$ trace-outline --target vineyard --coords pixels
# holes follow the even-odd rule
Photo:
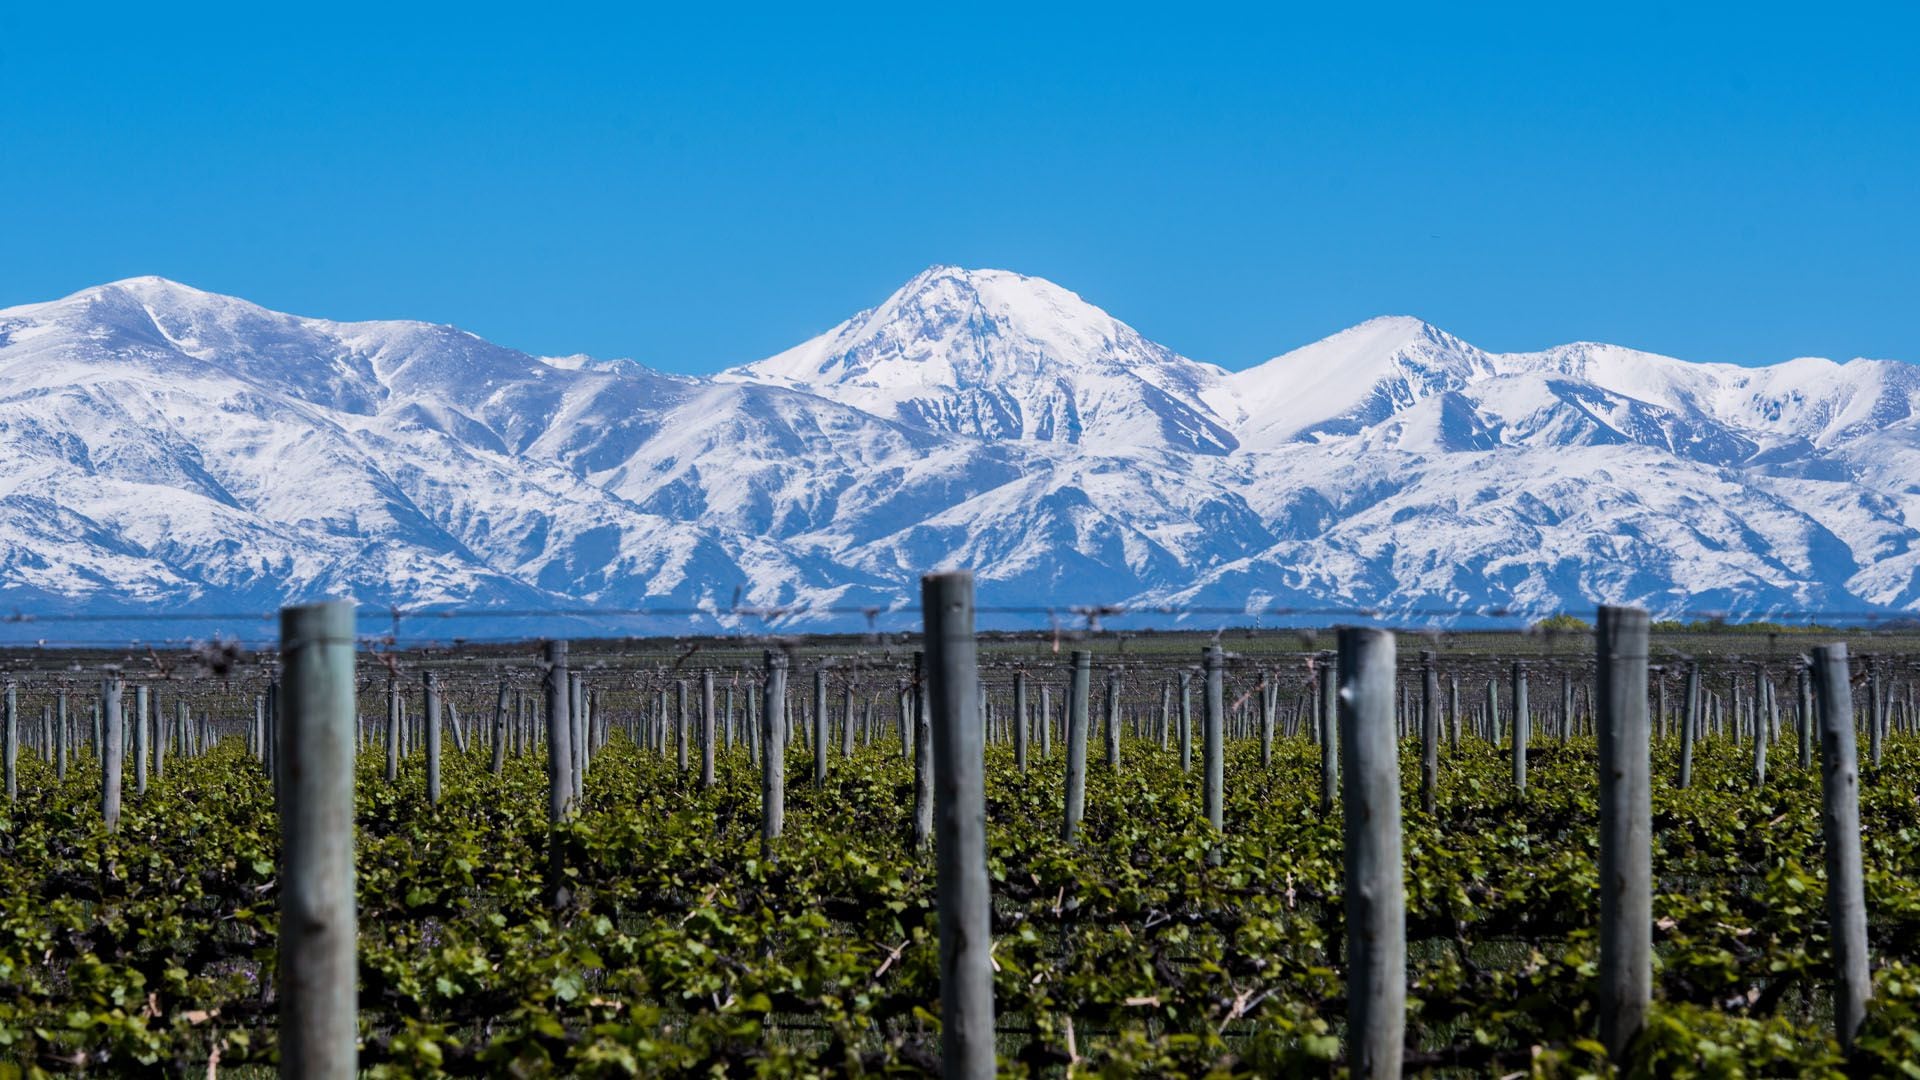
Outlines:
[[[1362,1053],[1368,1039],[1391,1038],[1399,1069],[1422,1075],[1920,1075],[1920,755],[1910,657],[1897,639],[1866,640],[1823,672],[1811,638],[1654,636],[1630,656],[1645,684],[1625,701],[1594,638],[1320,636],[979,639],[967,623],[963,662],[914,637],[608,643],[399,651],[362,641],[351,653],[350,766],[355,1068],[376,1075],[770,1076],[954,1073],[955,1024],[976,1024],[1001,1075],[1253,1076],[1396,1072]],[[0,810],[0,1075],[266,1075],[293,1050],[282,914],[301,862],[282,843],[312,783],[297,717],[315,693],[290,651],[249,655],[18,653],[5,688],[9,800]],[[1620,922],[1649,946],[1645,1015],[1620,1029],[1615,887],[1634,876],[1605,838],[1622,715],[1643,730],[1650,920]],[[930,760],[967,730],[979,739],[989,941],[942,940],[950,876],[950,766]],[[1858,954],[1830,881],[1838,745],[1823,741],[1822,721],[1859,737],[1856,840],[1866,951]],[[945,982],[971,956],[991,983],[988,1014]],[[1352,815],[1370,759],[1396,814]],[[1385,908],[1355,859],[1398,850]],[[1390,918],[1397,895],[1404,943],[1357,932],[1356,919]]]

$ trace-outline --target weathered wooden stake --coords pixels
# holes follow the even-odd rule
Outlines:
[[[1527,673],[1523,663],[1516,661],[1512,668],[1513,715],[1512,720],[1512,778],[1516,796],[1524,796],[1527,788],[1527,754],[1531,728]]]
[[[935,847],[939,928],[942,1067],[943,1077],[991,1080],[996,1070],[990,894],[985,834],[984,732],[979,720],[972,575],[964,571],[926,575],[921,582],[928,664],[927,676],[934,749],[937,832]]]
[[[1079,827],[1084,817],[1087,743],[1088,739],[1088,704],[1091,656],[1086,650],[1075,650],[1072,655],[1067,721],[1067,749],[1065,802],[1062,837],[1070,842],[1076,839]]]
[[[1850,1051],[1871,995],[1858,804],[1859,776],[1847,650],[1843,642],[1813,648],[1811,674],[1820,734],[1824,840],[1831,946],[1835,969],[1834,1008],[1836,1035],[1843,1048]]]
[[[563,909],[570,903],[572,895],[565,874],[565,854],[560,828],[570,818],[574,802],[575,779],[572,775],[575,761],[570,710],[570,682],[568,668],[568,643],[564,640],[549,640],[545,645],[543,658],[547,729],[547,767],[549,786],[548,894],[550,907],[556,910]]]
[[[286,1078],[351,1078],[357,1075],[357,927],[354,856],[354,607],[349,601],[283,608],[280,617],[281,657],[284,673],[282,731],[285,764],[280,812],[284,879],[280,891],[279,952],[279,1075]]]
[[[497,776],[503,772],[510,737],[509,716],[510,689],[507,681],[503,678],[499,687],[493,725],[490,767],[490,772]]]
[[[827,703],[827,674],[824,668],[817,668],[814,673],[813,720],[812,746],[814,757],[814,786],[824,788],[828,767],[828,749],[829,721]]]
[[[1420,653],[1422,677],[1421,720],[1421,748],[1422,752],[1421,797],[1423,811],[1431,815],[1436,812],[1438,762],[1441,727],[1439,685],[1434,651],[1425,650]]]
[[[102,814],[108,832],[116,832],[120,819],[124,754],[123,687],[119,676],[110,676],[102,683],[100,719],[98,723],[105,726],[99,735],[102,748]]]
[[[1797,672],[1796,680],[1800,704],[1799,741],[1799,753],[1801,768],[1810,768],[1812,764],[1812,745],[1814,738],[1815,718],[1811,685],[1807,669],[1803,667]]]
[[[15,682],[10,677],[4,684],[4,776],[7,800],[11,803],[17,800],[18,788],[17,776],[18,734],[18,712],[17,689]]]
[[[1179,697],[1180,701],[1179,726],[1180,760],[1182,773],[1191,771],[1192,741],[1191,672],[1184,670],[1179,673]]]
[[[438,805],[441,797],[441,768],[443,712],[436,673],[429,670],[423,673],[424,691],[424,706],[427,783],[427,794],[430,805]]]
[[[1398,755],[1394,714],[1395,642],[1391,632],[1368,628],[1344,628],[1339,633],[1339,726],[1348,750],[1343,771],[1344,884],[1348,961],[1347,1000],[1349,1069],[1354,1077],[1400,1077],[1405,1037],[1406,949]]]
[[[1694,745],[1701,735],[1701,697],[1702,691],[1698,663],[1689,664],[1686,680],[1684,695],[1680,763],[1679,767],[1678,788],[1683,789],[1690,788]]]
[[[1275,734],[1278,687],[1271,685],[1271,672],[1263,672],[1259,688],[1261,759],[1262,770],[1271,768],[1273,744]]]
[[[1224,653],[1219,645],[1209,645],[1203,651],[1203,669],[1205,681],[1203,744],[1203,806],[1209,823],[1216,832],[1223,831],[1224,749]]]
[[[705,669],[702,674],[701,720],[702,748],[700,785],[702,789],[711,789],[716,783],[716,741],[718,717],[716,712],[715,677],[712,669]]]
[[[925,673],[926,658],[924,652],[916,652],[914,659],[914,818],[911,842],[914,851],[921,851],[930,843],[934,816],[934,752]]]
[[[396,783],[398,777],[403,725],[400,690],[397,676],[390,675],[387,690],[387,720],[385,738],[385,778],[388,784]],[[262,741],[260,745],[264,748],[264,712],[262,707],[259,724]]]
[[[1118,771],[1121,761],[1121,739],[1119,702],[1121,682],[1118,672],[1110,672],[1107,680],[1105,718],[1103,729],[1105,745],[1105,763],[1109,769]]]
[[[63,689],[58,694],[56,701],[56,716],[55,727],[57,762],[57,778],[62,781],[66,778],[72,751],[70,745],[72,741],[68,691]]]
[[[1319,667],[1319,728],[1321,740],[1321,807],[1324,812],[1331,812],[1337,798],[1340,761],[1340,734],[1335,707],[1336,673],[1331,658],[1323,654]]]
[[[1602,605],[1596,625],[1597,651],[1601,916],[1599,974],[1601,1039],[1613,1061],[1624,1064],[1642,1027],[1651,1002],[1651,805],[1647,679],[1649,617],[1643,609]]]
[[[760,722],[762,773],[762,809],[761,848],[763,858],[771,858],[774,845],[784,829],[786,720],[785,710],[788,658],[784,653],[768,649],[764,655],[764,681]]]
[[[1017,671],[1014,680],[1014,746],[1017,770],[1023,774],[1028,770],[1028,692],[1027,677],[1025,671]]]

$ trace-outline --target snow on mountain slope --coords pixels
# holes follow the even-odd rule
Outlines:
[[[1144,446],[1202,453],[1226,453],[1235,443],[1201,398],[1224,375],[1219,369],[1192,361],[1144,338],[1131,328],[1054,283],[1009,272],[937,266],[922,272],[878,306],[791,350],[725,374],[721,378],[791,387],[932,430],[999,439],[1032,439],[1120,452]]]
[[[1232,376],[1155,344],[1058,285],[1006,272],[933,267],[877,307],[786,353],[709,379],[664,375],[632,361],[532,357],[449,327],[398,321],[348,323],[286,315],[156,278],[131,279],[0,312],[0,605],[36,610],[266,609],[289,599],[344,593],[381,606],[695,608],[728,625],[733,604],[887,606],[909,602],[917,572],[955,564],[979,571],[982,605],[1064,608],[1090,604],[1559,610],[1624,599],[1665,611],[1920,608],[1920,369],[1890,361],[1797,360],[1760,369],[1696,363],[1587,342],[1530,353],[1490,354],[1415,318],[1375,319]],[[683,621],[612,621],[601,629],[676,629]],[[516,622],[492,632],[537,634],[539,625]]]

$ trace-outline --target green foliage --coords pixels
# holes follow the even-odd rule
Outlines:
[[[1536,632],[1551,632],[1568,633],[1591,632],[1593,628],[1592,624],[1569,613],[1561,613],[1536,621],[1531,628]]]
[[[893,746],[868,747],[813,788],[809,755],[793,754],[786,834],[770,862],[759,854],[757,775],[741,753],[722,755],[717,788],[704,792],[674,765],[618,738],[594,761],[580,817],[562,832],[576,898],[565,912],[545,911],[541,886],[548,833],[542,764],[527,757],[490,776],[484,752],[447,755],[443,804],[428,807],[418,760],[390,787],[370,754],[358,779],[363,1061],[372,1075],[806,1076],[925,1071],[937,1064],[938,965],[932,863],[907,852],[912,775]],[[1282,739],[1267,770],[1254,744],[1230,744],[1225,837],[1210,833],[1201,814],[1199,780],[1156,746],[1129,741],[1121,774],[1093,764],[1082,841],[1059,842],[1060,755],[1020,775],[1006,747],[989,747],[988,812],[1003,1069],[1010,1074],[1119,1076],[1330,1075],[1339,1069],[1343,1016],[1340,818],[1318,813],[1317,747]],[[273,1061],[277,838],[269,783],[237,744],[175,763],[146,799],[130,799],[119,835],[100,829],[90,763],[59,784],[38,760],[22,757],[23,800],[0,829],[0,1075],[89,1067],[115,1075],[200,1075],[217,1047],[223,1069]],[[1592,1006],[1596,952],[1595,781],[1592,743],[1537,741],[1526,799],[1511,797],[1504,751],[1471,740],[1445,756],[1436,813],[1405,803],[1411,1058],[1417,1072],[1575,1076],[1608,1072]],[[1744,749],[1708,743],[1696,754],[1694,787],[1674,790],[1675,748],[1655,749],[1656,1010],[1641,1044],[1636,1076],[1840,1075],[1846,1065],[1831,1037],[1817,776],[1782,760],[1756,792]],[[1877,990],[1854,1070],[1895,1073],[1920,1056],[1920,815],[1914,745],[1898,740],[1861,788]],[[1411,746],[1402,775],[1419,775]]]

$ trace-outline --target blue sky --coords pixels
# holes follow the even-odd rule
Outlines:
[[[304,314],[444,320],[531,352],[627,355],[670,370],[703,371],[759,358],[827,328],[933,262],[1004,267],[1053,278],[1177,350],[1236,369],[1377,313],[1415,313],[1490,349],[1521,349],[1584,337],[1702,359],[1760,363],[1805,354],[1920,358],[1920,77],[1915,76],[1916,5],[1435,5],[1246,9],[1203,5],[1051,6],[972,4],[699,9],[277,7],[0,5],[0,306],[52,297],[109,279],[152,272]]]

